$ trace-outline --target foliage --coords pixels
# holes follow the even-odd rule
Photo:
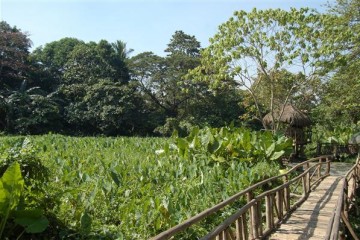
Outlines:
[[[294,91],[301,86],[309,86],[312,81],[316,79],[318,74],[325,71],[321,62],[328,57],[328,53],[332,56],[338,54],[329,42],[321,42],[322,35],[332,33],[339,29],[332,29],[330,24],[337,17],[318,13],[308,9],[292,9],[288,11],[278,9],[260,10],[254,9],[250,12],[238,11],[225,23],[219,26],[219,31],[211,40],[211,45],[202,52],[201,65],[191,72],[189,76],[197,81],[205,81],[216,87],[224,83],[235,80],[241,88],[246,88],[253,100],[257,118],[262,121],[264,114],[259,101],[261,94],[257,92],[257,88],[260,83],[265,81],[269,88],[268,102],[270,106],[265,110],[272,113],[276,107],[275,102],[275,94],[278,80],[278,73],[285,70],[299,72],[301,77],[286,86],[282,92],[283,99],[280,105],[284,106],[294,96],[300,93]],[[348,28],[342,35],[352,34]]]
[[[219,27],[219,31],[211,40],[210,46],[202,50],[196,37],[176,30],[165,50],[166,56],[160,57],[148,51],[129,58],[132,51],[125,42],[118,40],[112,43],[105,40],[97,42],[86,42],[73,38],[63,38],[40,47],[29,53],[31,42],[27,34],[5,22],[1,22],[0,53],[0,130],[6,133],[37,134],[52,132],[80,135],[102,134],[107,135],[167,135],[175,129],[185,133],[195,126],[222,127],[232,122],[260,129],[263,117],[267,112],[274,113],[287,103],[291,103],[312,113],[314,122],[325,125],[328,130],[344,122],[358,123],[359,119],[359,83],[357,75],[359,50],[358,0],[338,0],[325,14],[308,9],[291,9],[287,11],[279,9],[240,11]],[[279,124],[272,124],[274,132],[280,131]]]
[[[277,160],[281,161],[281,158],[285,153],[290,154],[292,144],[291,140],[283,136],[274,136],[270,131],[258,132],[243,128],[223,127],[219,129],[204,128],[204,129],[194,128],[187,138],[175,137],[174,144],[169,146],[163,150],[165,154],[174,149],[182,158],[194,160],[202,155],[207,158],[211,159],[216,162],[225,163],[229,164],[233,161],[248,162],[250,166],[256,163],[264,161],[272,161]]]
[[[272,163],[253,163],[251,168],[246,162],[234,161],[224,164],[213,160],[204,155],[200,155],[192,159],[185,159],[176,153],[170,157],[162,154],[158,154],[154,151],[170,144],[169,140],[161,138],[116,138],[88,137],[84,138],[66,137],[60,135],[30,136],[32,148],[35,155],[49,171],[49,178],[43,186],[46,193],[45,197],[47,204],[43,205],[44,215],[50,220],[49,227],[37,236],[47,238],[55,237],[73,239],[147,239],[168,228],[179,223],[205,209],[238,192],[248,186],[267,177],[278,174],[278,166]],[[234,206],[224,209],[221,214],[221,218],[210,218],[202,224],[195,226],[183,235],[183,239],[193,239],[208,231],[232,213],[243,202],[237,202]],[[2,149],[8,149],[21,139],[17,137],[2,137]]]
[[[350,125],[344,124],[340,124],[331,129],[327,128],[326,126],[318,125],[315,126],[312,131],[313,131],[312,137],[314,143],[320,142],[323,143],[330,143],[343,144],[348,144],[351,137],[356,133],[360,131],[360,126],[354,124]]]
[[[130,134],[134,133],[134,129],[139,127],[141,118],[141,101],[136,94],[136,87],[129,85],[122,85],[119,83],[114,83],[108,80],[100,80],[99,78],[98,82],[92,85],[80,84],[75,84],[68,86],[63,86],[61,93],[69,99],[74,99],[65,108],[65,112],[68,123],[76,126],[81,132],[91,134],[102,133],[107,135]],[[134,115],[138,114],[139,119]]]
[[[10,148],[3,145],[1,149],[0,161],[0,174],[3,174],[8,167],[13,163],[16,162],[20,164],[22,177],[24,175],[24,180],[26,185],[31,185],[34,187],[40,188],[44,182],[48,181],[49,171],[42,163],[37,155],[38,149],[31,143],[29,138],[21,138],[14,142]]]
[[[321,98],[321,102],[315,110],[313,115],[317,122],[325,126],[330,129],[335,127],[344,123],[353,124],[360,122],[360,103],[359,99],[360,89],[360,79],[358,76],[358,70],[360,65],[360,61],[352,61],[349,65],[339,70],[323,87]]]
[[[49,223],[47,219],[43,214],[41,209],[34,208],[32,209],[25,205],[24,204],[24,180],[21,173],[19,162],[13,162],[5,171],[0,180],[0,214],[2,218],[0,224],[0,238],[6,237],[5,239],[16,237],[19,239],[25,232],[30,234],[43,232],[47,227]],[[18,233],[18,226],[20,226],[24,229]],[[4,232],[5,228],[7,232]]]
[[[34,64],[34,66],[37,70],[37,74],[35,75],[37,84],[39,84],[44,88],[49,91],[53,91],[57,88],[61,81],[65,68],[66,63],[69,61],[71,54],[75,47],[79,46],[84,44],[84,42],[75,38],[62,38],[62,39],[48,43],[35,49],[31,54],[31,59]]]
[[[24,81],[19,91],[14,91],[5,99],[7,110],[7,124],[6,128],[8,132],[16,132],[22,134],[36,134],[45,133],[52,129],[61,125],[60,120],[60,107],[55,98],[54,99],[54,94],[47,94],[37,87],[26,89],[26,81]]]
[[[12,27],[7,23],[3,21],[0,21],[0,85],[2,90],[10,88],[19,87],[23,79],[26,75],[29,70],[29,65],[27,60],[29,53],[29,49],[31,45],[31,42],[27,35],[19,29],[15,27]]]
[[[182,90],[185,86],[185,81],[181,78],[187,73],[188,69],[192,69],[198,65],[199,59],[200,44],[194,36],[188,35],[181,31],[176,31],[169,43],[168,48],[164,51],[169,52],[168,56],[164,58],[155,55],[151,52],[147,52],[139,54],[130,59],[129,65],[132,70],[132,78],[137,81],[138,81],[142,91],[148,98],[152,105],[157,107],[165,112],[165,118],[180,118],[184,114],[184,110],[189,106],[189,102],[194,96]]]

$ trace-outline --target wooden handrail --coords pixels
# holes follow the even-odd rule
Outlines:
[[[358,183],[360,179],[360,156],[358,156],[356,162],[352,168],[347,172],[345,176],[342,180],[342,186],[338,201],[328,226],[325,239],[328,240],[335,240],[339,238],[339,231],[340,219],[344,222],[351,235],[354,240],[359,240],[354,231],[348,219],[348,212],[352,201],[355,196],[355,192],[359,185]],[[351,185],[351,191],[349,191],[349,183],[353,184]]]
[[[310,182],[309,175],[308,173],[313,169],[318,170],[322,163],[323,162],[318,162],[312,166],[296,177],[281,185],[275,188],[262,193],[257,196],[250,202],[241,208],[234,214],[227,219],[220,225],[211,232],[202,238],[203,240],[210,239],[214,239],[230,229],[230,225],[236,222],[237,219],[252,208],[253,208],[256,203],[260,203],[265,198],[266,206],[266,227],[265,231],[262,231],[262,219],[257,219],[259,224],[252,224],[251,228],[256,228],[260,229],[262,233],[256,235],[252,237],[256,238],[263,237],[269,234],[275,227],[278,224],[282,221],[284,217],[299,206],[307,197],[311,190],[311,189],[306,187],[307,181]],[[288,211],[279,213],[280,206],[283,207],[283,201],[279,201],[283,199],[283,190],[287,188],[292,184],[296,182],[301,179],[304,180],[304,193],[302,197],[290,207]],[[278,213],[276,222],[273,209],[276,208]],[[275,200],[275,195],[279,196],[277,197],[278,204],[274,204]],[[326,170],[326,175],[320,177],[322,178],[329,174]],[[236,232],[237,235],[242,235],[243,233]],[[299,165],[303,165],[307,163],[306,162],[299,164]],[[245,229],[240,229],[243,231]]]
[[[339,231],[340,221],[342,207],[344,194],[344,187],[343,188],[342,186],[340,193],[339,198],[337,202],[336,207],[333,212],[333,214],[329,222],[325,237],[324,239],[327,240],[334,239],[332,240],[337,240]],[[346,178],[342,178],[342,183],[339,183],[343,186],[345,185]]]
[[[277,176],[266,179],[249,187],[218,204],[194,216],[180,224],[165,231],[150,239],[159,240],[167,239],[197,223],[226,206],[243,197],[247,197],[247,204],[240,209],[205,237],[203,239],[208,239],[219,234],[232,234],[231,230],[225,230],[230,224],[235,224],[237,229],[242,230],[236,232],[240,240],[240,235],[244,237],[248,235],[252,238],[257,238],[265,234],[270,231],[269,226],[271,228],[280,222],[284,215],[295,208],[306,199],[311,190],[311,186],[315,184],[319,179],[318,179],[311,185],[311,180],[316,176],[321,179],[328,175],[330,170],[330,160],[334,156],[328,155],[311,159],[298,164],[285,173]],[[290,185],[302,179],[304,192],[301,199],[296,202],[293,206],[290,206],[291,199],[290,194]],[[277,179],[284,179],[285,183],[271,190],[265,192],[257,196],[252,196],[253,191],[258,188]],[[263,199],[266,199],[267,212],[272,216],[267,216],[267,227],[264,233],[262,228],[261,209]],[[307,169],[294,178],[289,180],[289,175],[305,165]],[[325,159],[327,165],[323,177],[321,169],[323,165]],[[248,217],[251,222],[248,233],[246,220]],[[278,220],[274,221],[274,209]],[[310,174],[311,170],[317,174]],[[311,166],[310,163],[318,162]]]

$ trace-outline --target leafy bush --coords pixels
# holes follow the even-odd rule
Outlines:
[[[188,137],[180,138],[175,131],[173,139],[173,144],[167,146],[158,153],[175,153],[186,159],[191,159],[199,157],[199,155],[203,155],[211,159],[216,162],[227,163],[234,160],[242,162],[247,162],[252,164],[264,161],[280,161],[282,156],[291,152],[292,148],[292,141],[284,136],[274,135],[270,131],[258,132],[243,128],[225,127],[219,129],[213,128],[206,128],[201,130],[198,128],[193,128]]]
[[[41,209],[29,208],[24,201],[24,180],[21,174],[19,162],[13,162],[6,170],[0,180],[0,213],[1,217],[0,228],[0,238],[11,239],[19,239],[25,232],[31,234],[43,232],[47,227],[49,223],[47,219],[43,214]]]
[[[27,138],[2,136],[0,145],[1,159],[9,162],[17,156],[22,166],[30,156],[48,170],[48,178],[41,186],[43,191],[34,195],[33,202],[26,197],[29,192],[34,193],[32,188],[27,188],[25,176],[22,198],[29,209],[42,209],[50,224],[44,232],[33,236],[43,239],[147,239],[226,199],[254,183],[278,174],[278,166],[276,161],[240,161],[235,158],[225,162],[217,161],[200,151],[200,144],[189,158],[184,158],[174,146],[177,138],[141,138],[69,137],[52,135],[34,136]],[[213,216],[178,237],[181,239],[196,239],[211,229],[244,204],[244,200],[240,200],[220,212],[218,216]],[[28,239],[32,236],[24,234],[22,239]],[[162,151],[155,150],[163,147]]]
[[[354,134],[360,131],[360,122],[358,125],[352,124],[354,125],[349,125],[341,124],[332,129],[328,129],[320,125],[315,125],[312,130],[312,138],[314,143],[318,142],[325,143],[346,144],[348,144],[349,140],[353,134]]]
[[[25,182],[27,185],[32,184],[37,186],[41,185],[45,182],[48,181],[49,171],[42,163],[40,159],[37,154],[39,151],[31,142],[29,138],[19,138],[13,145],[13,146],[7,149],[3,149],[3,151],[0,156],[0,174],[3,174],[8,167],[14,162],[18,162],[21,167],[22,176],[24,176]]]

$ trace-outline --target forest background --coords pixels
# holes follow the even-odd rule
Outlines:
[[[113,42],[102,40],[98,42],[87,42],[69,37],[48,43],[31,51],[31,39],[24,31],[3,21],[0,27],[0,88],[0,131],[11,134],[42,134],[51,132],[72,135],[104,135],[108,136],[125,135],[150,136],[168,135],[177,129],[182,135],[187,133],[195,126],[219,127],[233,123],[257,129],[263,128],[262,117],[268,112],[273,113],[289,102],[310,115],[314,123],[331,130],[340,125],[356,125],[360,119],[358,65],[359,4],[357,0],[349,1],[340,0],[333,6],[328,6],[326,14],[307,9],[295,10],[254,10],[248,13],[240,11],[219,27],[219,31],[210,41],[209,47],[202,49],[196,38],[180,30],[174,33],[165,50],[166,56],[159,56],[151,52],[143,52],[133,56],[126,43],[120,40]]]

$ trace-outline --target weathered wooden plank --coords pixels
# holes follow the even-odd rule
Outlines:
[[[305,240],[309,239],[305,236],[300,238],[298,234],[289,234],[285,236],[287,237],[285,239],[284,236],[280,235],[279,236],[275,235],[273,235],[268,239],[275,240],[286,240],[284,239],[289,240]],[[314,236],[310,239],[314,240],[323,240],[323,237],[320,237]]]
[[[297,209],[290,216],[272,235],[270,235],[268,239],[323,239],[326,233],[330,219],[334,212],[341,188],[340,179],[339,177],[329,176],[322,181],[315,189],[314,191],[310,193],[308,199]]]

